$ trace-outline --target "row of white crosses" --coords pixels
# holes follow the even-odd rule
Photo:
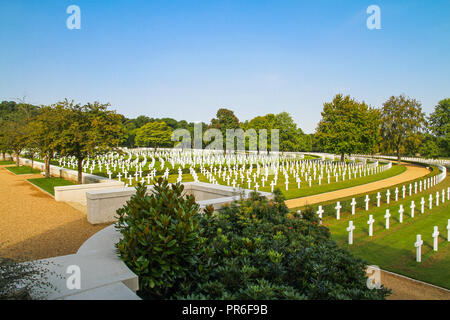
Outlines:
[[[192,167],[197,174],[206,168],[210,171],[208,179],[212,183],[223,183],[229,185],[239,185],[239,178],[231,176],[238,171],[241,179],[240,184],[247,184],[248,188],[259,188],[269,184],[272,192],[278,181],[278,176],[284,177],[285,188],[289,191],[289,184],[294,180],[298,190],[302,185],[302,180],[310,187],[315,180],[320,185],[327,174],[329,184],[331,176],[336,178],[336,182],[340,179],[345,180],[347,174],[349,179],[356,177],[358,172],[360,176],[382,172],[384,168],[376,163],[368,165],[357,163],[336,163],[319,160],[303,160],[303,155],[290,156],[280,155],[275,156],[260,154],[225,154],[208,150],[183,151],[176,149],[155,151],[151,149],[140,148],[136,149],[125,149],[123,154],[113,152],[103,155],[99,155],[94,158],[87,158],[83,163],[83,171],[92,173],[96,170],[106,171],[110,180],[114,174],[121,182],[123,177],[129,184],[145,179],[152,180],[156,174],[156,170],[164,172],[163,176],[167,178],[166,169],[189,168],[192,176]],[[77,163],[74,157],[64,158],[59,158],[60,165],[76,167]],[[230,170],[225,174],[217,170],[218,166],[229,167],[234,166],[234,171]],[[238,168],[251,166],[250,172],[245,173]],[[145,169],[150,171],[146,178],[142,175]],[[269,171],[273,178],[272,181],[268,181]],[[183,177],[179,175],[176,181],[181,181]],[[129,171],[135,171],[134,175],[130,176]],[[155,163],[159,161],[159,166]]]
[[[442,202],[445,201],[445,189],[443,189],[440,197],[440,192],[436,192],[436,205],[439,205],[439,198]],[[336,211],[336,219],[339,220],[340,218],[340,211],[342,208],[340,202],[337,202],[335,209]],[[351,205],[351,212],[354,216],[357,202],[354,197],[349,205]],[[365,211],[369,211],[370,196],[366,195],[364,200],[365,204]],[[382,193],[378,192],[376,197],[377,201],[377,207],[380,207],[381,203],[381,194]],[[390,205],[390,196],[391,194],[389,188],[386,192],[386,203]],[[431,193],[429,196],[429,208],[432,209],[433,201],[433,196]],[[421,205],[421,211],[423,214],[425,201],[422,196]],[[414,216],[414,211],[415,205],[413,200],[411,203],[412,217]],[[447,200],[450,200],[450,186],[447,190]],[[406,188],[407,187],[403,186],[403,199],[406,197],[405,192]],[[395,200],[398,201],[398,186],[395,193],[396,195]],[[410,191],[409,195],[412,196],[412,183],[409,186]],[[428,182],[433,186],[432,178]],[[403,206],[400,204],[400,210],[403,210]],[[422,181],[420,181],[420,185],[422,185]],[[424,186],[428,183],[424,182]],[[415,184],[417,187],[417,182]]]
[[[416,261],[421,263],[421,248],[423,244],[423,241],[420,234],[417,235],[417,240],[414,244],[416,248]],[[440,234],[438,230],[438,226],[434,226],[434,229],[432,234],[433,242],[433,250],[437,252],[438,250],[438,240]],[[352,220],[350,220],[349,225],[346,230],[348,231],[348,244],[351,245],[353,244],[353,233],[356,228],[354,225]],[[373,225],[375,221],[373,215],[369,215],[369,220],[366,222],[369,226],[369,236],[373,236]],[[390,216],[389,209],[387,209],[385,217],[386,219],[386,229],[389,229],[389,218]],[[446,226],[447,232],[447,241],[450,241],[450,219],[448,219],[447,228]]]
[[[416,243],[415,241],[414,245],[416,248],[416,260],[417,262],[421,262],[422,251],[421,248],[423,246],[424,242],[422,239],[420,234],[419,233],[416,237]],[[433,249],[436,253],[438,250],[439,236],[440,234],[438,228],[438,226],[434,226],[433,232],[431,236],[432,236],[433,240]],[[450,242],[450,219],[448,219],[446,228],[447,230],[447,241]]]
[[[423,244],[423,240],[421,239],[421,235],[419,234],[415,243],[416,251],[416,261],[421,263],[421,248]],[[438,252],[438,240],[439,234],[438,227],[434,225],[434,230],[432,234],[433,240],[433,250]],[[349,225],[346,230],[348,231],[348,243],[349,245],[353,244],[353,232],[356,228],[353,223],[353,221],[349,221]],[[367,222],[369,226],[369,236],[372,237],[373,235],[373,225],[375,221],[373,215],[369,215],[369,218]],[[385,228],[387,231],[390,227],[390,219],[391,215],[389,209],[386,209],[386,214],[384,215],[385,221]],[[402,204],[401,204],[398,211],[399,213],[399,222],[403,224],[403,217],[404,209]],[[448,219],[447,227],[447,241],[450,241],[450,219]],[[415,205],[414,201],[411,201],[410,210],[411,208],[411,218],[414,218],[414,213]],[[421,199],[421,213],[424,214],[424,207],[425,201],[423,196]],[[432,194],[430,194],[429,203],[429,208],[432,209],[433,200],[432,198]],[[439,192],[436,192],[436,206],[439,206]],[[446,202],[445,201],[445,189],[442,190],[442,203]],[[450,200],[450,187],[447,187],[447,200]],[[322,206],[319,206],[319,217],[321,218],[323,213]],[[340,208],[340,204],[338,201],[337,210],[341,209]],[[340,216],[339,210],[337,215]]]

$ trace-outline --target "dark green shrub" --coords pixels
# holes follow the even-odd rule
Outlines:
[[[204,240],[200,237],[199,228],[199,221],[201,217],[198,213],[199,208],[193,196],[183,196],[184,186],[179,184],[169,185],[166,180],[159,179],[155,185],[153,194],[147,196],[147,186],[139,184],[136,188],[137,192],[131,198],[124,207],[118,210],[118,220],[116,227],[124,237],[116,245],[122,259],[139,277],[141,293],[146,298],[161,298],[166,297],[176,290],[177,283],[185,279],[190,270],[198,262],[197,256],[200,252]]]
[[[179,241],[175,250],[164,246],[167,233],[160,227],[155,227],[153,236],[142,236],[147,225],[158,225],[159,217],[165,209],[176,215],[177,210],[160,207],[174,208],[184,201],[177,186],[172,194],[164,187],[158,189],[151,202],[140,186],[137,194],[121,212],[122,226],[126,220],[122,215],[126,212],[134,217],[123,230],[126,237],[118,245],[125,262],[140,276],[141,286],[149,294],[143,297],[157,297],[167,299],[384,299],[389,293],[388,289],[372,290],[367,288],[365,271],[366,263],[345,250],[337,247],[326,227],[319,225],[315,213],[308,207],[301,215],[290,213],[284,202],[284,195],[277,189],[273,201],[253,192],[248,199],[244,199],[225,207],[214,215],[191,214],[192,227],[185,226],[192,241]],[[190,198],[188,208],[195,208],[194,199]],[[166,249],[170,251],[170,255],[165,254]]]
[[[284,203],[284,197],[281,192],[276,191],[274,200],[270,201],[254,192],[248,200],[242,200],[225,208],[215,217],[205,217],[201,222],[202,236],[208,239],[206,243],[208,249],[203,252],[201,268],[192,273],[193,278],[183,284],[174,297],[181,299],[384,299],[390,291],[385,289],[371,290],[366,287],[365,262],[353,256],[347,251],[339,248],[331,238],[327,228],[318,224],[317,218],[311,209],[306,209],[300,216],[295,213],[289,213]]]

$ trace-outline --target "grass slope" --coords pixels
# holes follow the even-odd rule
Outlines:
[[[55,178],[51,177],[53,178],[42,178],[28,179],[29,182],[35,185],[53,195],[54,195],[54,187],[61,186],[74,185],[74,183],[70,181],[62,179],[63,178]]]
[[[414,187],[414,182],[422,181],[426,178],[432,177],[439,174],[440,170],[436,166],[432,166],[430,173],[420,178],[394,185],[387,188],[382,188],[374,191],[363,193],[353,195],[349,197],[345,197],[312,205],[313,210],[317,211],[319,205],[322,205],[324,212],[324,217],[329,216],[335,216],[336,209],[335,211],[336,201],[340,201],[342,207],[341,212],[351,212],[351,201],[354,197],[357,203],[355,208],[365,208],[365,204],[364,200],[366,195],[369,195],[370,200],[370,208],[376,204],[376,196],[379,191],[382,196],[380,200],[381,205],[386,204],[386,192],[389,188],[391,195],[390,200],[391,204],[395,203],[395,196],[394,191],[397,186],[400,192],[399,195],[399,200],[403,199],[402,198],[402,188],[404,184],[407,188],[411,183]],[[292,208],[291,211],[301,210],[304,207],[299,207],[297,208]],[[406,193],[407,199],[409,196],[409,188],[408,187]],[[414,188],[413,191],[414,194]]]
[[[13,161],[7,160],[3,160],[5,161],[0,161],[0,165],[11,165],[16,163]]]
[[[20,167],[15,166],[13,167],[6,167],[7,170],[17,175],[30,174],[36,174],[41,172],[42,171],[35,169],[30,168],[32,167],[24,166],[18,166]]]
[[[440,203],[439,207],[435,206],[435,197],[436,191],[440,192],[450,186],[450,179],[448,176],[442,183],[423,192],[390,205],[383,205],[379,208],[374,208],[367,211],[358,209],[353,217],[350,213],[343,213],[339,221],[331,216],[324,219],[324,225],[329,228],[335,241],[341,246],[348,249],[357,256],[365,260],[370,264],[375,264],[384,269],[426,282],[450,289],[450,243],[447,239],[447,224],[450,217],[450,203],[447,199],[447,192],[445,203]],[[416,252],[414,245],[417,234],[421,234],[424,241],[422,248],[422,263],[415,262]],[[356,227],[354,234],[354,245],[347,245],[348,233],[346,229],[351,219]],[[433,252],[433,241],[432,234],[434,226],[438,226],[440,234],[439,239],[439,252]],[[368,226],[367,222],[370,213],[375,218],[373,238],[368,236]],[[390,209],[390,229],[385,230],[385,217],[386,209]],[[403,223],[399,223],[399,204],[403,204],[405,211],[403,215]],[[420,214],[420,201],[423,196],[426,200],[425,213]],[[414,200],[416,205],[414,219],[410,215],[410,208],[411,200]],[[428,210],[428,195],[433,193],[433,208]]]

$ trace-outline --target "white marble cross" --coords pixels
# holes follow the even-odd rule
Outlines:
[[[411,201],[410,210],[411,208],[411,217],[414,218],[415,205],[414,201]]]
[[[398,201],[398,194],[399,192],[398,187],[396,187],[395,192],[395,201]]]
[[[338,201],[336,207],[335,206],[336,212],[336,219],[339,220],[340,218],[340,209],[343,207],[339,204],[341,203]]]
[[[365,210],[368,211],[369,209],[369,203],[370,199],[368,195],[366,195],[364,202],[365,200]]]
[[[356,214],[355,213],[355,210],[356,202],[355,198],[352,198],[351,204],[352,208],[352,215]]]
[[[353,225],[353,221],[349,221],[349,225],[347,229],[345,229],[349,232],[348,239],[348,243],[349,245],[353,244],[353,230],[355,230],[355,226]]]
[[[400,204],[400,207],[398,211],[399,213],[399,222],[402,223],[403,223],[403,217],[404,209],[402,204]]]
[[[417,262],[421,262],[421,248],[423,244],[423,239],[422,241],[421,236],[419,233],[416,237],[416,241],[414,245],[416,248],[416,260]]]
[[[369,221],[368,219],[367,224],[369,224],[369,236],[373,236],[373,223],[376,221],[373,219],[373,215],[369,215]]]
[[[406,195],[406,189],[405,185],[403,185],[402,190],[402,198],[404,199]]]
[[[320,224],[322,224],[322,218],[324,211],[321,205],[319,205],[317,213],[320,221]]]
[[[440,197],[438,190],[436,193],[436,206],[439,206],[439,195]]]
[[[434,231],[432,235],[433,239],[434,239],[433,244],[433,249],[434,251],[438,251],[438,241],[439,235],[438,226],[434,226]]]
[[[256,191],[260,191],[258,190],[260,186],[258,185],[260,184],[256,183],[255,186],[254,186]]]
[[[272,179],[272,182],[270,183],[271,189],[272,194],[274,191],[274,187],[276,184]]]
[[[448,219],[448,223],[446,229],[447,227],[447,241],[450,242],[450,219]]]
[[[390,225],[389,224],[389,219],[391,216],[390,211],[389,213],[389,209],[386,209],[386,213],[384,217],[386,220],[385,225],[387,230],[388,228],[389,230]]]
[[[442,189],[442,193],[441,202],[444,203],[445,201],[445,191],[446,190]]]
[[[432,209],[433,198],[431,193],[429,196],[429,209]]]
[[[379,191],[377,194],[377,198],[376,196],[377,200],[377,207],[380,207],[381,194]]]
[[[388,205],[390,202],[390,190],[388,189],[386,193],[386,201]]]
[[[412,194],[412,184],[409,184],[409,196],[413,195]]]
[[[119,180],[120,182],[121,180],[122,174],[119,172],[117,176]]]
[[[450,241],[450,219],[448,219],[447,224],[447,241]]]
[[[421,199],[420,205],[421,203],[421,214],[424,214],[425,202],[425,200],[423,196]]]

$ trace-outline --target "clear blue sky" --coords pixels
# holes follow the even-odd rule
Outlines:
[[[428,114],[439,100],[450,96],[450,0],[359,1],[296,1],[273,0],[182,1],[54,0],[0,0],[0,101],[25,97],[29,103],[51,104],[65,98],[81,102],[94,101],[109,102],[119,112],[129,117],[144,114],[151,117],[172,117],[179,120],[208,122],[223,105],[233,110],[241,121],[268,113],[289,112],[304,132],[314,132],[324,103],[341,91],[378,108],[389,96],[404,93],[421,101]],[[81,30],[66,29],[66,7],[76,3],[81,9]],[[381,8],[381,30],[367,30],[367,6],[375,4]]]

